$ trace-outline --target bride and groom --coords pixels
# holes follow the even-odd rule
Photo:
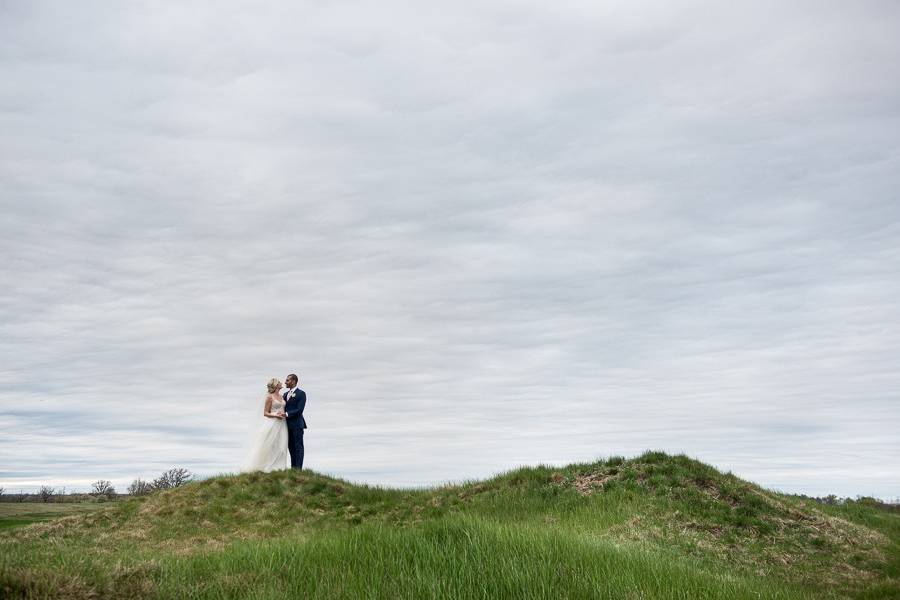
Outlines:
[[[306,393],[298,387],[298,378],[296,374],[290,374],[285,378],[286,392],[280,393],[284,386],[278,379],[273,378],[267,384],[268,392],[264,399],[263,414],[265,420],[259,431],[255,444],[251,452],[247,467],[247,471],[271,471],[287,468],[289,455],[291,468],[302,469],[304,454],[303,436],[306,423],[303,414],[306,402]]]

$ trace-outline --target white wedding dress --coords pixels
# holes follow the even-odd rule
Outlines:
[[[276,418],[262,417],[264,422],[260,425],[256,439],[251,449],[248,462],[245,471],[269,471],[285,469],[289,466],[288,435],[286,424],[283,419]],[[270,412],[275,413],[284,410],[285,402],[279,396],[277,400],[273,398]]]

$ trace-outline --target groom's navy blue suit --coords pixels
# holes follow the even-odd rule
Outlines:
[[[289,392],[285,392],[283,396],[286,403],[284,408],[288,433],[288,447],[291,459],[291,468],[302,469],[304,454],[303,431],[307,426],[302,413],[305,407],[306,401],[306,393],[297,387],[289,398]]]

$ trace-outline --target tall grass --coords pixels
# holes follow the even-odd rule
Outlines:
[[[456,516],[403,529],[377,524],[321,535],[304,542],[285,539],[269,542],[236,544],[221,552],[181,561],[168,561],[161,567],[159,595],[163,597],[204,598],[336,598],[407,599],[436,598],[474,599],[495,598],[657,598],[661,599],[752,598],[792,599],[809,597],[800,590],[758,579],[708,571],[670,553],[619,547],[607,541],[570,535],[539,527],[501,524],[478,518]]]

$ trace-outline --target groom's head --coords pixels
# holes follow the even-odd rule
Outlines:
[[[296,386],[298,382],[298,376],[295,374],[290,374],[285,378],[285,383],[288,388],[292,388]]]

